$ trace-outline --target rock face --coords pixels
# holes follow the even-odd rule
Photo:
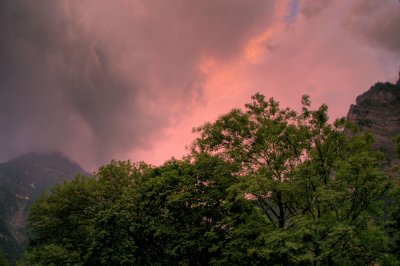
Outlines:
[[[368,90],[368,91],[357,97],[356,104],[351,106],[347,117],[349,121],[360,127],[361,131],[370,131],[375,137],[375,147],[386,154],[389,164],[392,162],[397,161],[397,156],[395,148],[394,138],[400,134],[400,79],[397,84],[387,83],[377,83]]]
[[[43,154],[33,153],[29,153],[8,162],[0,163],[0,251],[3,251],[12,264],[22,254],[26,241],[26,222],[27,214],[32,203],[45,191],[49,189],[56,184],[61,183],[65,180],[71,179],[79,173],[86,174],[82,168],[59,153]]]

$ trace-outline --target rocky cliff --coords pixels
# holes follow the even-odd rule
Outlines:
[[[375,137],[375,147],[386,154],[389,163],[398,162],[395,147],[394,138],[400,134],[400,79],[396,84],[388,83],[377,83],[366,92],[356,98],[356,104],[351,106],[347,116],[349,120],[356,125],[359,126],[362,131],[370,131]]]

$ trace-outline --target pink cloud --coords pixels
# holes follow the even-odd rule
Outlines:
[[[386,48],[391,40],[365,41],[365,39],[374,37],[358,25],[361,1],[325,1],[316,3],[316,1],[300,1],[300,8],[303,12],[299,13],[295,24],[287,25],[284,19],[288,6],[288,2],[276,6],[275,20],[259,34],[254,35],[248,38],[242,50],[233,58],[226,60],[213,56],[205,57],[198,63],[199,71],[203,72],[206,103],[198,106],[190,115],[184,118],[169,130],[169,138],[157,144],[158,150],[147,151],[140,154],[144,159],[160,163],[171,155],[178,156],[185,154],[184,144],[188,144],[195,138],[190,132],[191,128],[211,120],[235,107],[242,107],[256,91],[279,100],[283,106],[298,108],[302,94],[310,95],[315,107],[324,102],[328,104],[332,119],[346,115],[350,104],[354,103],[356,97],[378,81],[397,81],[397,71],[400,55],[398,47],[396,54]],[[376,16],[367,17],[368,25],[374,25],[375,20],[381,21],[380,14],[394,8],[394,2],[382,1],[376,12],[368,13]],[[399,17],[400,4],[396,3],[398,10],[389,12],[391,14],[389,23],[395,23]]]
[[[321,1],[301,0],[266,1],[262,0],[206,0],[198,1],[174,0],[60,1],[0,0],[0,113],[0,159],[5,160],[27,151],[36,150],[60,150],[90,170],[113,159],[142,160],[158,164],[172,156],[179,157],[186,153],[185,147],[194,139],[191,129],[217,117],[235,107],[242,107],[256,91],[277,99],[284,105],[298,108],[301,94],[309,94],[316,105],[325,101],[330,107],[332,117],[344,116],[357,95],[369,88],[375,81],[396,80],[400,51],[397,35],[400,15],[398,1],[325,0]]]

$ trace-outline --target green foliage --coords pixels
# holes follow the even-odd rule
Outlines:
[[[389,211],[389,217],[387,217],[387,221],[386,226],[387,231],[390,236],[390,243],[389,243],[391,254],[395,254],[391,258],[391,260],[396,259],[396,260],[400,266],[400,183],[398,179],[394,188],[391,192],[389,200],[390,200]]]
[[[259,255],[279,264],[317,263],[322,264],[367,264],[379,258],[385,247],[385,237],[376,220],[382,197],[389,187],[391,178],[381,169],[380,161],[382,157],[371,149],[372,137],[368,135],[346,137],[343,133],[346,124],[344,120],[338,120],[332,125],[328,123],[327,108],[324,104],[316,110],[309,110],[310,102],[308,97],[303,97],[301,114],[289,109],[280,109],[279,103],[272,99],[266,101],[263,95],[257,94],[252,97],[253,102],[246,105],[246,111],[234,110],[219,118],[216,122],[206,124],[196,130],[201,134],[193,147],[193,152],[212,154],[236,166],[237,182],[231,189],[251,197],[255,207],[268,223],[269,231],[259,236],[265,243],[258,249]]]
[[[54,188],[50,194],[43,195],[32,207],[29,217],[29,228],[31,229],[30,240],[30,259],[33,261],[39,261],[46,265],[82,265],[81,262],[84,261],[89,251],[88,246],[92,232],[92,220],[97,211],[93,192],[96,185],[95,180],[81,176],[77,176],[74,180],[65,183]]]
[[[391,186],[390,178],[381,167],[382,155],[370,149],[374,138],[367,134],[343,134],[347,124],[344,119],[329,123],[326,105],[311,111],[309,97],[303,96],[301,113],[288,108],[282,109],[274,99],[266,100],[263,95],[256,94],[244,110],[235,109],[217,120],[196,129],[199,136],[193,145],[191,154],[184,160],[171,160],[158,167],[127,162],[113,162],[100,168],[95,178],[79,177],[58,187],[44,196],[33,206],[30,216],[30,247],[24,259],[26,265],[295,265],[366,265],[379,262],[385,265],[395,265],[398,261],[395,255],[391,255],[398,247],[398,207],[390,210],[391,222],[384,229],[382,200]],[[394,195],[391,202],[397,202],[399,193]]]
[[[3,251],[1,249],[0,251],[0,265],[3,266],[8,266],[9,264],[9,263]]]
[[[395,143],[395,149],[398,157],[400,158],[400,135],[396,137],[394,141]]]
[[[113,162],[108,165],[101,167],[95,178],[80,176],[71,181],[55,187],[50,194],[43,195],[32,207],[29,217],[30,238],[29,249],[25,259],[32,263],[40,262],[45,265],[82,265],[91,264],[99,249],[106,250],[111,245],[109,240],[119,241],[113,235],[107,238],[107,242],[103,243],[104,228],[100,227],[103,221],[109,219],[115,206],[119,206],[119,202],[124,194],[130,192],[147,168],[143,163],[135,165],[128,162]]]

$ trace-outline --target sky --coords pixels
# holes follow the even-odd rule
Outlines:
[[[120,160],[143,161],[157,165],[172,157],[178,158],[187,153],[186,147],[196,138],[191,129],[216,119],[233,108],[241,108],[256,91],[276,99],[284,107],[299,108],[302,94],[309,94],[315,108],[326,102],[332,119],[344,116],[357,97],[378,81],[397,82],[400,63],[400,2],[396,0],[195,0],[79,0],[1,0],[0,5],[0,161],[5,161],[29,151],[60,151],[90,171],[113,159]]]

